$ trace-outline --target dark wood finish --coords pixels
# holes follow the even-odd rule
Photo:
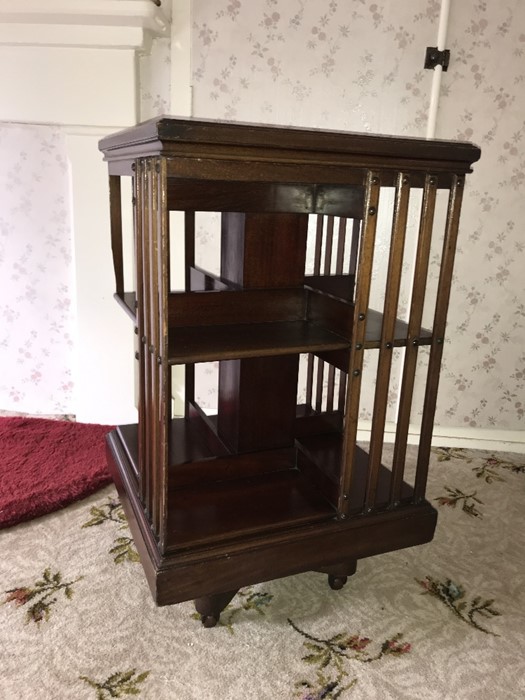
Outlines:
[[[126,513],[154,599],[158,605],[171,604],[240,588],[244,586],[327,566],[339,561],[358,559],[428,542],[433,536],[437,515],[433,507],[425,503],[346,520],[328,519],[306,527],[282,528],[247,537],[240,537],[234,542],[216,542],[213,546],[193,547],[181,552],[176,551],[159,556],[147,517],[135,493],[127,458],[115,431],[108,436],[108,463]]]
[[[115,292],[114,297],[126,312],[135,323],[137,318],[136,312],[137,308],[137,296],[135,292],[124,292],[120,294]]]
[[[334,518],[335,510],[313,486],[309,479],[291,463],[289,469],[269,472],[247,478],[203,484],[169,492],[168,551],[176,551],[241,538],[260,533],[298,527]]]
[[[470,165],[480,157],[480,150],[468,142],[455,142],[306,129],[185,119],[173,119],[160,117],[102,139],[100,147],[109,162],[132,161],[145,155],[162,155],[170,158],[170,166],[176,166],[176,157],[196,160],[196,171],[202,178],[206,173],[206,158],[222,159],[222,179],[229,179],[227,169],[228,162],[237,160],[245,165],[252,161],[270,161],[274,174],[267,177],[266,182],[279,182],[278,164],[289,164],[297,175],[311,163],[319,178],[334,164],[342,164],[347,179],[352,170],[379,167],[389,169],[439,173],[448,186],[450,172],[465,173],[470,171]],[[251,172],[240,180],[257,181]],[[327,180],[329,184],[348,181],[340,181],[332,175]],[[287,177],[285,182],[295,182]]]
[[[347,426],[345,432],[343,450],[344,455],[340,479],[338,510],[346,518],[349,512],[350,492],[356,447],[357,427],[360,399],[361,377],[363,365],[363,349],[365,338],[366,320],[369,303],[373,259],[380,188],[380,175],[372,170],[367,173],[366,188],[365,214],[362,226],[362,240],[360,248],[358,265],[360,272],[356,282],[355,306],[353,320],[353,340],[349,358],[346,405],[347,409]]]
[[[308,295],[307,299],[308,307],[307,316],[309,321],[316,325],[320,326],[349,340],[352,334],[352,324],[354,312],[354,305],[326,294],[316,292],[312,290]]]
[[[172,387],[172,376],[168,355],[168,302],[171,275],[170,259],[169,218],[167,207],[167,163],[160,158],[155,165],[158,182],[158,208],[157,212],[159,241],[158,248],[159,294],[159,340],[157,362],[159,368],[158,383],[158,426],[157,430],[158,454],[157,472],[158,476],[158,490],[157,494],[158,502],[159,524],[158,538],[160,552],[165,552],[166,546],[168,511],[168,467],[169,445],[169,427],[171,419]]]
[[[221,273],[224,278],[240,285],[244,288],[268,288],[293,287],[303,284],[308,220],[307,215],[277,214],[253,214],[225,213],[222,217],[221,260]]]
[[[219,389],[218,436],[236,453],[285,447],[293,444],[296,412],[297,380],[299,356],[294,354],[283,357],[257,357],[244,360],[240,362],[236,360],[224,361],[220,364]],[[277,394],[275,385],[272,381],[272,377],[279,377],[279,389]]]
[[[190,362],[202,362],[253,357],[262,357],[286,355],[315,351],[344,349],[348,347],[348,340],[306,321],[292,321],[294,322],[263,323],[250,326],[246,324],[213,326],[197,328],[184,328],[176,329],[170,338],[168,355],[170,364],[182,364]]]
[[[437,514],[424,497],[464,177],[481,153],[472,144],[194,120],[159,118],[104,139],[100,144],[109,166],[112,247],[117,299],[136,324],[139,341],[139,425],[120,427],[108,435],[108,459],[154,598],[161,606],[193,598],[204,625],[213,626],[239,587],[309,570],[325,572],[333,589],[340,589],[355,570],[356,560],[431,540]],[[393,185],[396,189],[384,308],[372,311],[369,304],[378,212],[386,206],[380,191]],[[415,483],[404,483],[406,449],[419,345],[431,346]],[[438,188],[451,191],[442,252],[433,327],[421,328]],[[403,274],[404,248],[410,197],[417,188],[423,191],[409,321],[399,318],[397,309]],[[197,211],[222,211],[220,275],[195,266],[195,215]],[[120,176],[134,176],[136,293],[125,291],[123,278]],[[392,468],[381,462],[392,357],[394,347],[406,348]],[[364,354],[379,351],[370,448],[356,446]],[[170,287],[168,210],[184,210],[184,291],[175,293]],[[210,416],[195,401],[195,362],[219,361],[218,414]],[[171,419],[171,368],[172,364],[185,364],[186,405],[184,418]],[[307,353],[305,405],[297,405],[299,353]],[[311,273],[305,277],[308,215],[316,215]]]
[[[358,185],[344,186],[310,185],[298,183],[275,184],[266,182],[237,182],[189,180],[171,178],[169,182],[168,199],[168,209],[173,210],[192,210],[224,212],[241,211],[245,213],[315,213],[351,217],[361,217],[363,208],[363,187]]]
[[[341,590],[347,582],[349,576],[352,576],[357,571],[357,561],[354,560],[323,568],[318,570],[322,573],[328,574],[328,581],[329,585],[332,590]]]
[[[184,220],[184,246],[185,268],[185,292],[195,288],[192,285],[192,275],[195,271],[195,212],[191,210],[189,211],[185,211]],[[172,183],[168,181],[168,187]],[[202,288],[206,289],[206,286]]]
[[[399,502],[405,462],[410,418],[417,363],[418,347],[421,343],[421,326],[425,296],[425,291],[429,265],[433,224],[436,201],[436,183],[434,177],[427,175],[423,192],[418,241],[414,269],[411,301],[408,326],[406,336],[408,340],[405,353],[400,395],[398,420],[393,459],[393,475],[391,487],[391,506]]]
[[[331,275],[310,275],[305,277],[305,285],[310,288],[326,293],[345,301],[349,302],[353,301],[354,283],[354,279],[353,275],[339,274]]]
[[[146,207],[143,197],[144,193],[142,163],[138,162],[133,180],[134,184],[134,202],[135,256],[136,278],[136,313],[139,344],[138,357],[139,361],[138,382],[139,386],[138,399],[138,460],[136,472],[138,474],[139,494],[143,507],[147,508],[147,500],[148,462],[146,452],[147,399],[146,360],[144,349],[146,334],[146,321],[144,313],[145,303],[144,256],[144,218]]]
[[[259,323],[297,321],[304,320],[306,316],[306,305],[307,295],[303,287],[291,289],[250,289],[235,291],[225,291],[219,294],[214,291],[207,291],[171,294],[169,298],[168,321],[170,328],[193,327],[224,325],[235,325]]]
[[[449,197],[446,226],[443,247],[434,318],[434,337],[429,359],[427,383],[425,393],[415,484],[415,496],[416,502],[423,500],[425,493],[432,434],[439,380],[439,371],[442,356],[447,314],[450,295],[460,213],[464,187],[464,178],[455,175]]]
[[[365,511],[374,508],[378,483],[378,473],[382,458],[383,440],[387,410],[393,347],[403,261],[410,189],[408,175],[399,172],[397,184],[393,218],[386,286],[379,353],[374,401],[367,489],[365,500]]]
[[[192,266],[189,271],[190,284],[188,289],[185,291],[224,291],[238,289],[241,287],[239,286],[227,281],[207,271],[195,266]]]
[[[251,320],[251,324],[265,322],[273,325],[278,321],[295,321],[304,319],[307,313],[304,289],[281,289],[289,285],[302,285],[304,277],[308,219],[303,214],[251,214],[227,213],[222,215],[221,244],[221,276],[243,287],[239,301],[229,303],[230,315],[213,314],[215,322],[231,321],[231,310],[239,323]],[[293,445],[299,356],[295,353],[286,356],[254,357],[220,362],[219,372],[219,398],[218,435],[235,453],[283,447]],[[276,392],[274,377],[279,377],[279,387]],[[262,333],[267,333],[264,323],[260,327]]]
[[[219,620],[221,612],[225,609],[237,593],[237,590],[224,593],[219,593],[196,599],[194,603],[196,611],[200,614],[202,623],[204,627],[209,628],[216,626]]]
[[[110,211],[111,237],[111,244],[115,277],[115,290],[117,295],[122,296],[124,293],[123,249],[122,226],[121,189],[120,177],[114,176],[110,176],[109,181]]]

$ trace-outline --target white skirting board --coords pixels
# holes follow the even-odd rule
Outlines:
[[[435,426],[433,432],[432,445],[438,447],[451,447],[482,450],[511,452],[525,454],[525,431],[493,429]],[[371,421],[360,421],[358,428],[358,440],[365,442],[370,439],[371,427]],[[385,427],[385,442],[394,442],[396,425],[388,422]],[[419,440],[419,426],[410,426],[408,440],[409,444],[417,444]]]
[[[511,452],[525,454],[525,431],[511,430],[434,426],[432,445],[436,447],[450,447],[481,450]],[[359,442],[369,442],[371,433],[371,421],[359,421],[357,438]],[[184,404],[183,391],[173,399],[173,416],[182,416],[184,412],[183,408]],[[395,442],[396,427],[395,423],[387,423],[385,427],[384,442],[391,443]],[[409,444],[417,444],[419,440],[419,427],[410,425],[408,439]],[[217,412],[217,407],[203,409],[206,414],[214,416]]]

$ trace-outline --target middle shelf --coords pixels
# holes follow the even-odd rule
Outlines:
[[[212,361],[309,353],[333,353],[332,363],[342,370],[347,372],[355,308],[353,303],[321,290],[305,286],[291,288],[234,290],[222,291],[214,290],[171,293],[168,298],[168,364],[181,364]],[[366,330],[364,348],[379,348],[382,335],[383,314],[370,309],[365,315]],[[408,325],[399,318],[395,324],[394,337],[387,339],[393,347],[402,347],[415,340],[408,337]],[[416,342],[421,345],[430,344],[432,337],[431,331],[421,329]]]
[[[299,406],[295,429],[296,438],[277,449],[240,453],[232,453],[216,442],[200,419],[173,419],[170,430],[167,494],[168,512],[166,545],[168,551],[179,551],[189,547],[211,545],[216,542],[254,536],[264,532],[283,530],[335,519],[337,514],[336,504],[342,457],[341,414],[305,415]],[[370,458],[366,449],[357,447],[354,459],[350,510],[356,517],[363,514]],[[139,478],[138,459],[138,427],[133,425],[119,427],[118,431],[135,479]],[[378,487],[375,511],[388,509],[392,470],[382,463],[378,472]],[[403,482],[400,503],[409,504],[414,494],[412,486]],[[311,435],[313,424],[321,432]]]
[[[185,327],[175,329],[170,336],[168,350],[170,364],[179,364],[220,360],[285,355],[312,352],[346,350],[350,341],[308,321],[290,321],[271,323],[206,326],[202,328]]]

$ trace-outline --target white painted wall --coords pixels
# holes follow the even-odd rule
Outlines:
[[[167,26],[163,13],[148,0],[104,1],[73,0],[67,3],[52,0],[44,5],[27,1],[17,3],[15,13],[12,3],[0,2],[0,61],[4,68],[0,73],[0,121],[36,124],[56,124],[65,133],[66,155],[69,162],[71,190],[62,194],[72,202],[75,317],[73,380],[74,390],[71,410],[79,421],[113,424],[135,421],[133,375],[133,325],[113,299],[114,282],[111,258],[107,170],[97,143],[104,135],[135,124],[139,118],[138,52],[151,46],[151,28],[161,33]],[[24,406],[0,406],[4,409],[24,411]]]

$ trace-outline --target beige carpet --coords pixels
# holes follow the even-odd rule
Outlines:
[[[332,591],[322,574],[308,573],[244,589],[222,615],[223,625],[206,630],[194,619],[192,603],[162,608],[154,606],[113,486],[56,514],[0,532],[0,699],[5,700],[104,700],[133,697],[152,700],[351,699],[525,699],[525,459],[521,455],[454,450],[434,450],[428,496],[439,509],[438,531],[432,544],[364,560],[343,591]]]

